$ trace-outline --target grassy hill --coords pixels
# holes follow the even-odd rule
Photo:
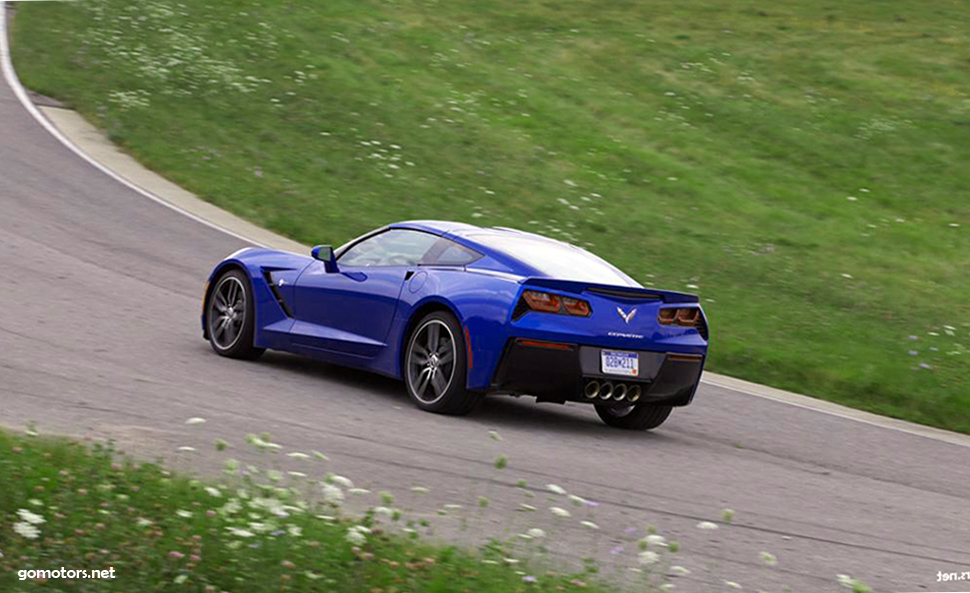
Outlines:
[[[275,3],[240,0],[87,0],[75,3],[19,3],[14,24],[14,59],[25,84],[77,107],[144,163],[212,202],[300,241],[337,243],[383,223],[422,216],[519,227],[584,245],[649,285],[699,292],[711,319],[714,343],[709,369],[916,421],[970,433],[970,28],[970,10],[952,0],[847,0],[843,2],[691,0],[549,2],[532,0],[283,0]]]

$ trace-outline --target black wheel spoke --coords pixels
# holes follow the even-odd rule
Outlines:
[[[217,319],[217,324],[214,330],[215,336],[219,338],[224,335],[226,324],[228,318],[224,316]]]
[[[432,386],[434,391],[437,396],[441,396],[447,388],[447,383],[444,377],[442,372],[438,371],[432,373],[431,378]]]
[[[423,396],[427,388],[429,381],[431,377],[431,373],[430,369],[426,368],[422,369],[419,375],[419,381],[418,385],[416,389],[416,393],[419,398]]]
[[[415,344],[412,350],[412,364],[418,363],[420,365],[424,365],[427,363],[429,354],[425,348],[419,344]]]
[[[439,342],[440,329],[437,324],[433,324],[428,327],[428,339],[427,337],[428,350],[433,353],[437,353]]]

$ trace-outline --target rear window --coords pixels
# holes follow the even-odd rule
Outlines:
[[[489,247],[505,252],[545,275],[558,279],[617,285],[638,285],[623,273],[605,261],[589,252],[570,245],[540,238],[527,236],[482,234],[474,236],[475,240]]]

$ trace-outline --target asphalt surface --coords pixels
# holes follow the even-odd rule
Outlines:
[[[551,531],[564,561],[590,555],[620,568],[635,565],[635,551],[623,529],[654,525],[684,547],[673,562],[690,569],[691,575],[673,579],[680,591],[720,590],[724,579],[739,582],[747,590],[838,591],[837,573],[860,577],[879,591],[953,591],[970,589],[970,583],[937,583],[937,571],[970,571],[970,449],[703,385],[692,406],[679,410],[654,434],[608,430],[587,406],[536,405],[529,399],[494,398],[469,418],[447,418],[419,412],[410,405],[400,383],[282,354],[269,354],[254,364],[218,358],[202,339],[198,321],[203,281],[213,264],[245,244],[142,197],[84,163],[37,125],[3,83],[0,87],[0,266],[5,280],[0,295],[0,424],[18,427],[35,420],[43,432],[116,439],[127,452],[151,458],[164,454],[185,471],[212,471],[221,456],[210,445],[217,436],[235,442],[240,456],[245,434],[267,430],[288,450],[323,450],[332,458],[329,468],[368,488],[396,492],[403,507],[433,515],[436,506],[453,502],[473,507],[479,494],[494,500],[488,513],[466,511],[474,528],[460,532],[456,517],[435,518],[438,537],[500,535],[539,525]],[[537,488],[552,482],[600,504],[594,510],[575,509],[570,520],[557,520],[545,509],[569,502],[543,493],[527,500],[513,484],[522,477]],[[711,532],[694,527],[701,520],[717,520],[726,506],[736,511],[734,523]],[[778,566],[769,569],[758,558],[763,549],[778,556]],[[579,519],[592,519],[603,528],[594,534],[577,526]],[[509,468],[499,472],[491,464],[499,453],[509,456]],[[521,501],[541,507],[538,513],[511,513]],[[180,445],[198,446],[198,454],[176,454]],[[410,486],[432,488],[424,498],[410,493]],[[186,418],[206,417],[204,426],[186,426]],[[490,428],[503,435],[500,443],[488,439]]]

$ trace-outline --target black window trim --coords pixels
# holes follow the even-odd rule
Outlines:
[[[395,230],[422,233],[452,242],[469,251],[477,255],[475,258],[463,264],[424,263],[420,261],[414,264],[387,266],[373,266],[376,267],[407,267],[413,265],[419,267],[443,267],[450,268],[463,267],[481,259],[485,256],[477,250],[462,244],[442,234],[438,234],[430,231],[409,227],[391,226],[387,226],[375,230],[357,238],[350,243],[339,248],[335,254],[335,259],[338,265],[341,258],[356,245],[382,234]],[[347,266],[350,267],[362,267],[360,266]]]

